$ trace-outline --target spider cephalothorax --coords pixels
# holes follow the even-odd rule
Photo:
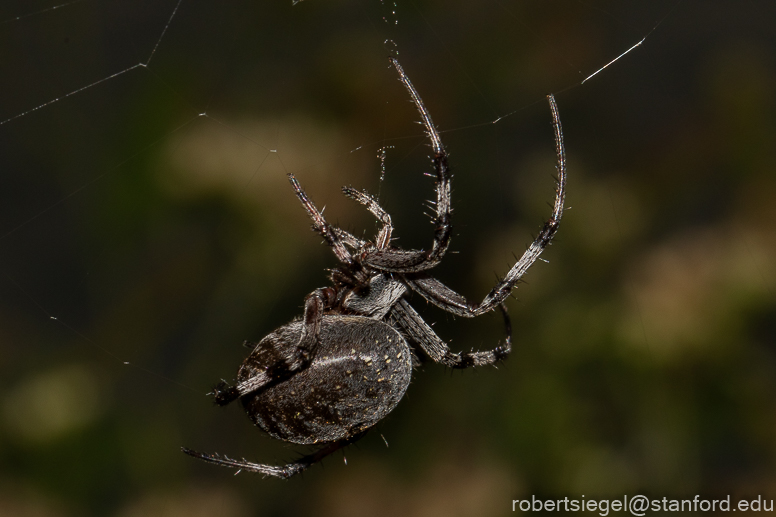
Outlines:
[[[239,398],[254,423],[273,437],[293,443],[324,445],[319,451],[284,466],[270,466],[182,449],[188,454],[215,464],[285,478],[301,472],[327,455],[357,440],[396,406],[410,383],[413,350],[419,349],[432,360],[452,368],[492,365],[506,357],[511,350],[510,324],[503,303],[521,277],[555,236],[563,210],[566,176],[565,159],[560,120],[553,95],[548,96],[552,114],[556,148],[558,181],[552,214],[528,249],[504,277],[480,303],[472,303],[431,276],[428,271],[440,262],[449,245],[451,236],[450,174],[445,151],[437,131],[421,99],[397,60],[390,60],[418,110],[431,143],[436,180],[435,229],[432,247],[427,250],[406,250],[390,246],[393,228],[390,216],[371,195],[345,186],[344,194],[363,205],[383,224],[374,241],[365,241],[328,223],[291,173],[289,179],[296,194],[313,221],[312,229],[322,236],[342,265],[330,272],[331,286],[313,291],[306,299],[303,317],[277,329],[257,343],[245,343],[253,350],[239,369],[235,385],[220,383],[214,392],[216,402],[223,406]],[[453,353],[405,299],[412,290],[441,309],[458,316],[475,317],[500,307],[507,325],[506,343],[486,352]]]

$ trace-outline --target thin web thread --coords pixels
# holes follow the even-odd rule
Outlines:
[[[2,21],[0,21],[0,25],[22,20],[34,16],[43,14],[66,7],[86,1],[87,0],[73,0],[73,1],[64,3],[22,15],[15,16]]]
[[[155,55],[174,18],[176,15],[183,0],[178,0],[151,52],[145,62],[141,62],[72,91],[27,110],[0,121],[0,126],[33,113],[105,82],[111,80],[137,68],[147,68]],[[0,23],[6,23],[37,15],[75,4],[87,0],[75,0],[72,2],[62,4],[38,11],[8,19]]]

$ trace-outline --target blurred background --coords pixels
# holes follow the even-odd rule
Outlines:
[[[432,0],[181,1],[79,0],[67,3],[8,0],[0,8],[0,510],[2,516],[206,516],[507,515],[513,499],[535,496],[604,498],[641,493],[657,497],[776,497],[776,104],[776,3],[765,1],[516,1],[447,2]],[[393,216],[400,247],[428,247],[433,230],[422,204],[433,195],[428,146],[416,113],[386,57],[397,54],[442,133],[454,174],[455,238],[437,277],[474,300],[480,300],[523,250],[549,213],[554,190],[554,147],[546,94],[555,91],[565,132],[569,167],[567,210],[556,239],[509,301],[516,348],[504,366],[455,373],[428,361],[416,371],[406,397],[393,413],[361,441],[288,482],[217,468],[181,454],[180,446],[278,465],[310,450],[274,441],[253,427],[238,405],[218,409],[205,394],[222,378],[232,380],[247,351],[240,346],[299,316],[305,294],[327,284],[325,268],[335,267],[334,257],[310,226],[284,175],[292,171],[332,222],[360,235],[372,236],[376,225],[364,209],[340,195],[342,184],[371,190]],[[415,305],[455,351],[491,347],[504,336],[499,315],[460,321],[415,299]],[[581,86],[580,81],[646,36],[644,44]]]

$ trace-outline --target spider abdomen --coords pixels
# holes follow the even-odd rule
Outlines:
[[[310,365],[285,380],[260,391],[242,397],[243,405],[255,424],[273,437],[294,443],[307,444],[331,442],[355,436],[373,426],[395,407],[404,394],[410,382],[412,362],[409,346],[399,332],[382,321],[360,316],[325,315],[322,320],[319,346]],[[279,328],[262,340],[238,372],[238,382],[245,381],[258,370],[270,366],[265,363],[268,357],[276,357],[279,350],[292,349],[299,340],[304,326],[303,322],[296,321]]]

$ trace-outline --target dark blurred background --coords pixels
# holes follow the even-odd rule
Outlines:
[[[52,10],[56,2],[13,0],[0,8],[0,284],[0,515],[23,516],[506,515],[513,499],[538,496],[603,498],[642,493],[657,497],[776,497],[776,105],[776,4],[769,1],[532,1],[346,0],[198,1],[178,1],[80,0]],[[180,446],[266,463],[281,463],[309,450],[274,441],[254,428],[238,406],[217,409],[205,395],[220,378],[231,380],[247,351],[241,347],[300,314],[304,295],[326,284],[325,268],[335,267],[334,257],[313,233],[284,176],[293,171],[330,220],[358,234],[371,235],[376,225],[364,210],[339,194],[345,183],[374,192],[394,217],[401,247],[428,247],[433,232],[422,203],[432,195],[427,146],[415,111],[386,57],[395,51],[439,127],[454,170],[455,239],[437,277],[474,300],[482,297],[539,230],[553,196],[554,157],[550,114],[544,96],[555,91],[565,131],[569,164],[568,207],[557,238],[510,300],[516,347],[504,366],[456,373],[426,362],[395,412],[356,445],[296,478],[283,482],[208,465],[180,454]],[[499,315],[459,321],[416,300],[416,305],[454,349],[490,348],[504,335]],[[644,44],[582,86],[581,80],[646,36]]]

